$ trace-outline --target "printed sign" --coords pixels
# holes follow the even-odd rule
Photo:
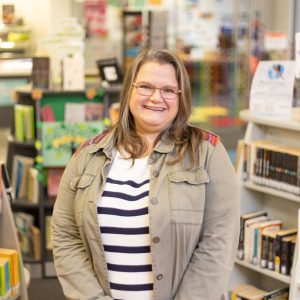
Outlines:
[[[260,61],[252,81],[250,96],[250,114],[254,116],[290,120],[292,112],[293,92],[295,73],[295,61]]]

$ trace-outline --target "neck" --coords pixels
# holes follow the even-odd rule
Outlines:
[[[149,133],[151,134],[147,133],[149,134],[140,134],[140,135],[146,142],[147,146],[147,150],[145,154],[143,155],[145,156],[149,155],[152,151],[153,150],[155,141],[158,135],[157,133]]]

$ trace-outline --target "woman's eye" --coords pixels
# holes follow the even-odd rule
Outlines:
[[[148,85],[141,85],[140,88],[147,90],[152,90],[152,87]]]
[[[163,92],[165,93],[169,93],[173,94],[174,93],[175,94],[176,93],[173,89],[169,88],[163,88]]]

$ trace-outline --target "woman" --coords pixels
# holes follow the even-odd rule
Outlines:
[[[236,252],[239,229],[239,209],[238,188],[232,165],[222,144],[215,135],[192,126],[188,122],[191,111],[191,93],[189,79],[183,64],[176,56],[166,50],[147,50],[137,56],[126,75],[121,95],[119,121],[114,127],[82,145],[68,164],[61,181],[52,219],[54,255],[57,273],[67,299],[116,299],[145,300],[149,299],[166,300],[218,300],[225,290]]]

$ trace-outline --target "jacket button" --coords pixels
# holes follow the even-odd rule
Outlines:
[[[158,199],[154,197],[153,199],[152,197],[150,201],[152,205],[157,205],[158,203]]]
[[[158,170],[154,170],[153,172],[153,176],[156,177],[160,176],[159,175],[159,171]]]
[[[157,281],[158,280],[161,280],[163,278],[163,274],[160,274],[156,276]]]
[[[154,243],[156,244],[160,242],[160,238],[158,237],[154,237],[153,240]]]

